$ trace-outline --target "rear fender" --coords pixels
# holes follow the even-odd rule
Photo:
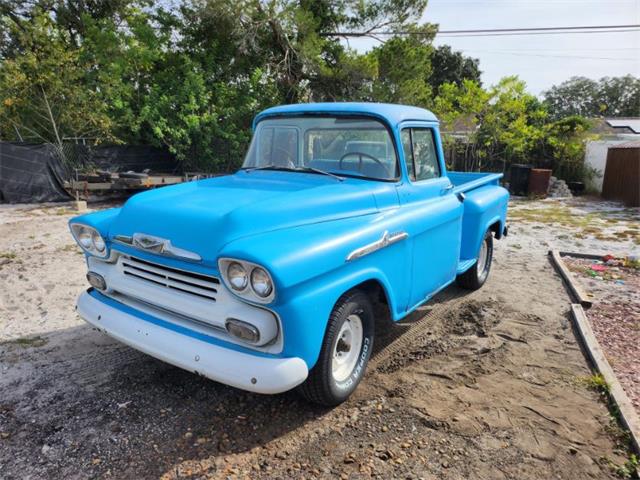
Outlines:
[[[475,259],[486,231],[497,222],[499,222],[499,232],[503,230],[506,220],[507,205],[509,196],[507,190],[498,186],[488,185],[469,192],[465,195],[462,234],[462,243],[460,257],[460,261]]]

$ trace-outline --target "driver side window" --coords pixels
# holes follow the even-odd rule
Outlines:
[[[432,128],[408,128],[402,130],[401,134],[405,160],[411,181],[418,181],[441,177],[440,166],[438,160]]]
[[[298,149],[298,133],[295,128],[280,126],[275,127],[266,127],[262,128],[259,136],[258,157],[257,166],[271,165],[285,167],[297,165]]]

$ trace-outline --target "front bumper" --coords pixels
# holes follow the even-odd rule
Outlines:
[[[156,358],[184,369],[202,375],[215,381],[248,391],[269,394],[280,393],[291,389],[303,382],[307,378],[308,370],[306,363],[300,358],[277,358],[249,354],[189,336],[146,320],[140,316],[120,310],[101,301],[85,291],[78,299],[77,311],[84,320],[119,341]]]

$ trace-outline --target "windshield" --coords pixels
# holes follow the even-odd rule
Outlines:
[[[269,118],[259,122],[242,168],[279,168],[285,170],[315,169],[340,175],[362,177],[381,180],[392,180],[398,178],[398,163],[394,146],[388,131],[382,123],[370,118],[313,116]]]

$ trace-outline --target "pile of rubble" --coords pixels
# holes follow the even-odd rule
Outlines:
[[[548,190],[548,197],[559,198],[570,198],[573,196],[569,188],[564,180],[558,179],[552,175],[550,178]]]

